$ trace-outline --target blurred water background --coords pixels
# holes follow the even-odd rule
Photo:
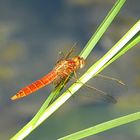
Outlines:
[[[64,0],[60,1],[48,0],[23,0],[0,0],[0,140],[7,140],[20,130],[25,124],[31,120],[45,100],[50,92],[54,88],[51,85],[44,88],[29,96],[17,101],[11,101],[10,97],[14,95],[19,89],[32,82],[40,78],[49,72],[53,67],[58,57],[58,52],[61,51],[67,52],[75,42],[76,43],[75,54],[78,54],[82,49],[95,31],[113,5],[116,0]],[[32,140],[36,139],[43,140],[53,140],[66,135],[117,117],[138,111],[139,111],[140,107],[140,52],[139,45],[138,45],[102,72],[105,74],[123,80],[127,86],[122,86],[112,81],[108,81],[96,78],[88,82],[92,85],[112,95],[117,98],[117,104],[112,104],[99,98],[97,100],[89,98],[84,98],[82,96],[72,98],[67,102],[57,111],[42,125],[26,138],[28,140]],[[125,5],[110,27],[96,46],[95,50],[90,55],[87,59],[87,65],[85,69],[97,60],[119,40],[133,25],[140,17],[140,0],[127,0]],[[113,129],[86,139],[98,140],[106,139],[121,140],[140,140],[140,122],[139,121]],[[85,89],[81,89],[76,96],[79,94],[86,93],[94,94],[94,91]]]

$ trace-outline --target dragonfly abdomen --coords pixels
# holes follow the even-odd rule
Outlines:
[[[27,86],[26,87],[21,89],[18,93],[11,98],[13,100],[15,100],[21,98],[30,94],[38,90],[46,85],[47,85],[53,81],[53,80],[57,78],[57,73],[55,71],[51,71],[50,73],[43,77],[39,80],[38,80]]]

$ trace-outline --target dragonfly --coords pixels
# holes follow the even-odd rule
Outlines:
[[[20,90],[17,94],[11,97],[11,100],[16,100],[31,94],[32,93],[47,85],[51,83],[53,83],[57,86],[58,85],[63,81],[67,82],[71,74],[84,67],[85,63],[85,61],[82,57],[78,56],[72,57],[74,58],[69,59],[70,54],[73,52],[73,47],[69,52],[58,61],[57,61],[56,65],[48,74],[41,78],[42,79],[37,80],[29,85],[28,85]]]
[[[63,55],[63,57],[57,61],[55,67],[46,75],[38,80],[37,80],[29,85],[28,85],[20,90],[19,91],[18,93],[11,97],[11,100],[16,100],[31,94],[36,91],[42,88],[47,85],[52,83],[57,86],[61,83],[63,82],[63,86],[64,85],[68,82],[70,78],[74,79],[81,83],[83,83],[78,80],[76,73],[79,69],[81,69],[85,66],[85,62],[84,58],[80,57],[81,56],[77,56],[70,58],[69,58],[73,51],[73,46],[70,51],[65,55]],[[87,87],[95,90],[102,95],[111,102],[116,103],[116,99],[112,96],[108,94],[103,91],[96,88],[87,84],[83,84]],[[121,83],[121,81],[117,79],[101,75],[99,75],[99,77],[107,79],[110,79],[118,82]],[[70,76],[73,74],[74,74],[75,78]]]

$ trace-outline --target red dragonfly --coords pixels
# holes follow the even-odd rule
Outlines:
[[[36,81],[29,85],[28,85],[20,90],[17,94],[11,97],[11,100],[16,100],[31,94],[32,93],[47,85],[51,83],[55,84],[57,87],[62,81],[64,85],[65,84],[67,83],[72,73],[74,73],[75,77],[77,80],[76,71],[84,67],[85,65],[85,61],[82,57],[78,56],[72,57],[74,58],[69,59],[69,57],[73,51],[73,47],[69,52],[58,61],[57,61],[56,65],[51,72],[46,75],[40,79]],[[116,99],[110,95],[101,90],[98,89],[92,86],[85,84],[84,84],[85,86],[95,90],[98,91],[99,94],[103,96],[110,101],[114,103],[116,103]],[[113,78],[107,76],[99,75],[99,77],[107,79],[110,79],[116,81],[121,84],[124,84],[120,80]]]
[[[63,80],[67,81],[72,73],[76,72],[78,69],[83,68],[85,64],[85,60],[82,57],[78,56],[74,57],[70,59],[68,59],[70,54],[72,53],[73,49],[74,48],[72,48],[69,53],[68,53],[62,58],[58,61],[56,65],[51,72],[46,75],[40,79],[25,87],[20,90],[17,94],[12,97],[11,96],[11,100],[15,100],[21,98],[30,94],[51,83],[53,82],[57,85]]]

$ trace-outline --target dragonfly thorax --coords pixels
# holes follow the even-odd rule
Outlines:
[[[59,61],[59,63],[57,63],[56,67],[54,69],[58,75],[62,78],[67,76],[74,72],[75,72],[79,69],[84,67],[85,63],[84,59],[78,56],[75,57],[71,59],[63,60]]]

